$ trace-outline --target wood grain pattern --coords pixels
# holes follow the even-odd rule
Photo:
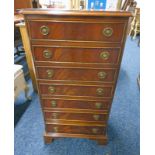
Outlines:
[[[88,135],[86,134],[90,135],[88,134],[97,135],[103,135],[107,132],[106,131],[105,127],[89,126],[81,126],[65,125],[58,125],[50,124],[46,124],[46,130],[47,132],[60,133],[67,133],[80,134],[84,134]],[[93,129],[97,129],[97,130],[94,134]],[[53,129],[56,127],[57,128],[57,132]]]
[[[70,16],[76,18],[80,16],[81,17],[92,17],[90,18],[97,17],[110,17],[108,18],[115,17],[120,17],[118,18],[124,17],[128,18],[133,15],[130,13],[132,12],[120,10],[106,11],[108,10],[104,11],[95,11],[79,10],[81,11],[77,10],[59,10],[43,9],[45,10],[39,9],[25,9],[20,12],[23,13],[25,15],[29,16],[29,18],[31,18],[35,17],[35,19],[38,17],[40,17],[40,15],[44,17],[44,18],[48,16],[52,16],[65,17],[63,18]]]
[[[83,113],[78,112],[74,113],[76,112],[67,111],[63,112],[59,111],[53,111],[55,110],[50,111],[44,110],[45,121],[46,120],[66,120],[75,121],[79,121],[83,122],[82,121],[86,122],[90,121],[91,122],[95,122],[93,121],[103,123],[107,122],[108,114],[106,113],[85,113],[87,112]]]
[[[98,141],[99,144],[106,144],[108,140],[106,131],[109,114],[114,94],[125,43],[128,20],[132,13],[121,11],[67,11],[35,10],[28,9],[28,10],[23,11],[28,31],[36,73],[39,94],[44,118],[45,129],[44,139],[46,144],[52,142],[53,138],[65,137],[86,138]],[[44,36],[40,29],[42,26],[46,26],[45,33]],[[105,28],[109,29],[105,34]],[[105,77],[101,79],[105,74]]]
[[[67,84],[61,85],[53,83],[49,84],[50,83],[39,83],[39,86],[40,92],[42,95],[43,96],[79,96],[86,97],[84,96],[97,97],[112,97],[112,93],[113,89],[112,86],[102,86],[98,85],[100,86],[85,85],[79,86],[81,85],[65,85]],[[103,89],[103,94],[99,95],[97,93],[97,89],[99,89],[99,88]],[[49,90],[50,87],[53,87],[55,90],[52,94]]]
[[[93,101],[85,100],[71,99],[55,98],[44,98],[43,97],[42,102],[44,109],[48,109],[46,108],[52,109],[50,108],[55,109],[60,109],[58,110],[68,109],[76,109],[81,111],[84,110],[102,110],[107,111],[109,110],[111,101],[109,100],[99,100]],[[56,102],[52,105],[52,101]]]
[[[77,23],[69,22],[71,23],[65,22],[35,22],[37,21],[33,22],[33,21],[29,23],[31,34],[31,38],[34,39],[49,39],[49,38],[53,40],[75,40],[90,41],[88,40],[95,41],[114,42],[121,42],[123,33],[124,31],[124,23]],[[106,28],[110,28],[114,31],[113,32],[112,36],[108,37],[103,34],[103,30]],[[49,31],[50,32],[46,35],[42,35],[42,32],[41,34],[40,29],[43,25],[44,26],[48,27]]]
[[[120,49],[118,48],[89,48],[73,47],[75,48],[67,47],[50,47],[46,46],[48,47],[33,47],[34,50],[33,51],[35,61],[45,61],[62,62],[72,62],[91,63],[95,63],[112,64],[113,65],[118,63],[119,59],[119,55]],[[51,58],[46,58],[43,56],[43,52],[46,50],[49,50],[52,54]],[[100,56],[100,54],[103,52],[108,52],[109,54],[109,58],[107,59],[102,59]]]
[[[98,69],[80,68],[63,68],[63,69],[59,67],[40,67],[42,66],[38,67],[37,68],[36,72],[37,70],[38,78],[41,79],[55,80],[78,81],[92,81],[109,82],[114,82],[115,77],[116,73],[116,69]]]

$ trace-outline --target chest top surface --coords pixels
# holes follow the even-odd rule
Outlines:
[[[21,10],[21,13],[25,15],[25,16],[32,15],[40,15],[45,16],[43,15],[54,16],[60,16],[62,17],[67,16],[80,17],[78,16],[85,17],[131,17],[132,15],[132,13],[128,11],[119,10],[113,11],[97,11],[81,10],[83,11],[79,10],[62,10],[46,9],[23,9],[25,10]]]

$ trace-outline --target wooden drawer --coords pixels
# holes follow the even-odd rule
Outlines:
[[[88,100],[86,101],[74,99],[70,100],[72,99],[61,99],[53,98],[49,99],[50,98],[46,99],[42,99],[42,103],[44,108],[61,109],[72,109],[83,110],[81,109],[90,110],[105,110],[105,111],[109,110],[111,102],[110,100],[104,100],[92,101]]]
[[[48,95],[57,96],[73,96],[90,97],[111,97],[112,95],[112,91],[113,87],[111,86],[104,86],[88,85],[83,85],[75,84],[77,85],[71,84],[63,84],[65,85],[52,83],[50,84],[44,83],[40,83],[39,85],[40,93],[44,96]]]
[[[60,125],[56,124],[46,124],[46,132],[59,133],[65,133],[80,134],[84,134],[97,135],[101,135],[99,134],[103,135],[106,134],[106,128],[103,126],[87,126],[71,125],[62,125],[58,124]]]
[[[37,61],[43,61],[62,62],[85,63],[99,63],[110,64],[114,65],[118,64],[120,56],[120,48],[82,48],[78,47],[74,48],[66,47],[36,47],[34,46],[32,51],[34,56],[34,60]]]
[[[116,69],[101,69],[91,68],[93,69],[87,68],[81,68],[83,67],[77,68],[69,68],[51,67],[47,67],[43,66],[45,67],[36,67],[37,74],[39,79],[57,80],[74,81],[87,81],[109,82],[114,82],[114,81],[116,77]]]
[[[78,121],[95,121],[95,122],[97,121],[106,122],[108,118],[108,114],[106,113],[90,113],[86,112],[84,113],[78,112],[68,111],[62,112],[64,111],[49,111],[45,110],[44,112],[45,120],[63,120]]]
[[[113,23],[109,21],[110,22],[104,22],[104,20],[100,21],[102,22],[90,23],[92,22],[87,23],[81,22],[80,24],[80,21],[70,22],[69,21],[65,22],[45,22],[47,21],[40,22],[34,21],[29,22],[30,30],[30,35],[32,39],[42,39],[61,40],[67,40],[86,41],[94,41],[113,42],[120,42],[122,41],[122,37],[124,33],[124,31],[125,23],[121,22],[115,22]]]

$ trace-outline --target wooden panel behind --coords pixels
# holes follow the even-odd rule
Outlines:
[[[16,13],[16,9],[21,9],[28,8],[32,8],[32,0],[14,0],[14,9]]]

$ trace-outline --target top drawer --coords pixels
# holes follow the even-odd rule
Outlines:
[[[29,22],[30,31],[30,35],[32,39],[43,39],[62,40],[71,40],[76,41],[74,40],[81,41],[94,41],[113,42],[121,42],[122,40],[122,35],[123,37],[125,23],[121,22],[102,22],[96,23],[72,21],[58,22],[40,21],[33,21]]]

